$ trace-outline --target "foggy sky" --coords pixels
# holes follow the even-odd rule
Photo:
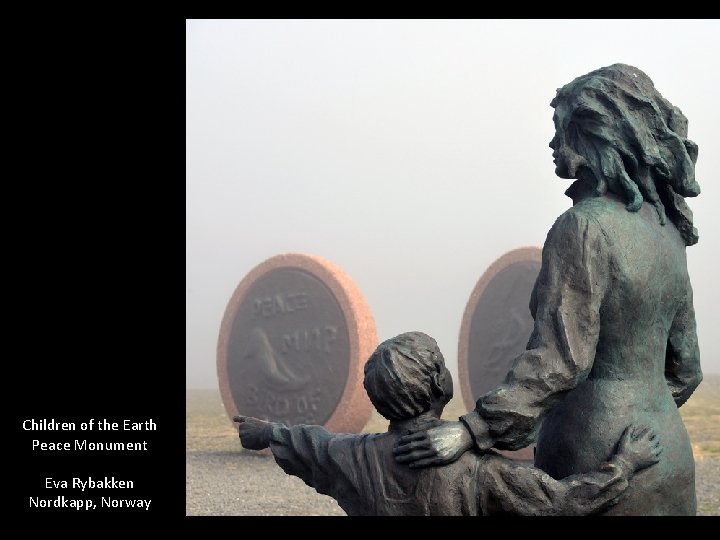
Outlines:
[[[703,193],[689,200],[701,241],[687,250],[704,372],[720,373],[720,346],[716,337],[720,251],[720,161],[718,97],[720,86],[720,21],[229,21],[189,20],[186,24],[187,62],[187,130],[186,371],[188,388],[217,388],[216,347],[223,312],[237,284],[257,264],[278,253],[299,252],[319,255],[341,267],[356,283],[370,305],[381,341],[405,331],[420,330],[435,337],[452,371],[456,374],[457,342],[464,308],[479,277],[492,262],[507,251],[524,246],[541,246],[554,220],[572,204],[563,193],[572,181],[556,178],[548,144],[554,133],[550,103],[557,88],[592,70],[618,62],[634,65],[647,73],[659,91],[689,118],[689,137],[700,146],[696,174]]]

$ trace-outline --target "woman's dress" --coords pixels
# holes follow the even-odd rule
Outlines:
[[[613,453],[614,447],[627,425],[646,424],[656,432],[665,448],[659,463],[636,474],[627,492],[607,514],[695,514],[694,462],[689,437],[677,410],[702,380],[690,283],[686,263],[685,244],[669,218],[662,226],[654,208],[645,202],[639,212],[628,212],[623,202],[611,195],[585,198],[560,216],[550,231],[543,249],[542,267],[529,304],[536,323],[526,351],[517,358],[503,385],[479,398],[476,411],[486,421],[499,449],[518,449],[528,444],[537,434],[536,465],[556,478],[595,469]],[[472,432],[473,418],[463,417]]]

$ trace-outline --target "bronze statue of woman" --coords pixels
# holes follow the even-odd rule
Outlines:
[[[577,179],[566,192],[574,205],[558,218],[548,234],[542,253],[542,266],[529,303],[535,324],[525,352],[518,356],[502,385],[478,398],[476,409],[455,422],[405,436],[395,449],[397,461],[417,467],[451,462],[473,446],[481,452],[491,447],[510,450],[522,448],[537,439],[535,465],[556,478],[593,470],[610,454],[624,427],[631,423],[647,424],[656,432],[666,449],[659,463],[637,475],[623,498],[606,514],[669,515],[695,515],[696,509],[693,455],[688,435],[678,411],[702,380],[691,287],[686,264],[686,247],[697,243],[698,234],[684,198],[700,194],[694,173],[699,147],[687,138],[687,120],[680,110],[662,97],[646,74],[632,66],[617,64],[585,74],[559,89],[552,103],[556,133],[550,144],[559,178]]]

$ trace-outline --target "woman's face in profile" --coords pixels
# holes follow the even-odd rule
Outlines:
[[[552,157],[556,167],[555,172],[558,177],[568,179],[576,178],[577,169],[586,162],[584,158],[575,152],[573,148],[566,141],[566,132],[568,113],[562,105],[557,105],[553,117],[553,121],[555,125],[555,135],[548,145],[553,150]]]
[[[552,155],[553,161],[556,167],[555,171],[556,175],[562,178],[568,178],[567,173],[567,162],[564,157],[564,151],[562,154],[560,150],[565,148],[564,138],[562,132],[556,129],[555,135],[548,145],[553,151]]]

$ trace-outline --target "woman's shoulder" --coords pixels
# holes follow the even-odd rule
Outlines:
[[[579,202],[570,207],[557,218],[550,232],[556,231],[558,232],[579,229],[584,229],[590,222],[596,222],[599,216],[606,211],[604,207],[608,204],[599,197],[592,197]]]
[[[564,250],[585,246],[595,250],[600,250],[602,246],[612,242],[608,232],[609,226],[616,218],[616,214],[621,211],[627,213],[623,205],[606,197],[589,197],[575,204],[558,217],[547,235],[546,246],[551,245]]]
[[[598,232],[603,231],[610,222],[617,220],[618,216],[622,217],[628,213],[623,202],[618,199],[606,196],[590,196],[576,203],[557,218],[553,228],[559,232],[563,231],[567,233],[573,231],[582,231],[585,235],[589,231],[597,230]]]
[[[601,220],[607,216],[613,216],[619,213],[627,213],[626,204],[618,198],[610,194],[596,196],[589,196],[579,201],[567,210],[566,213],[578,216],[582,219],[590,219]]]

